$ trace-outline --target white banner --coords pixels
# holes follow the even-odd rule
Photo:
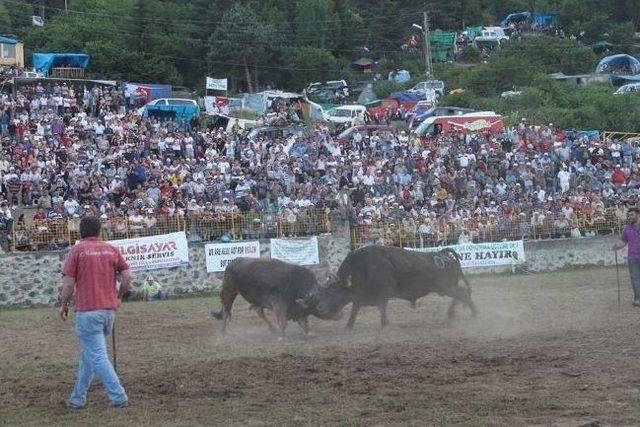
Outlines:
[[[212,115],[219,113],[220,111],[216,101],[217,97],[213,96],[205,96],[204,99],[205,106],[205,110],[207,114]]]
[[[260,245],[259,241],[250,241],[248,242],[218,243],[214,244],[206,244],[204,248],[206,260],[206,267],[208,272],[219,272],[224,271],[229,263],[233,260],[240,257],[256,258],[260,258]]]
[[[318,241],[316,236],[306,238],[270,239],[271,254],[271,258],[299,265],[312,265],[319,264]]]
[[[209,90],[217,90],[226,91],[228,86],[227,83],[227,78],[221,79],[216,79],[208,77],[206,77],[206,89]]]
[[[461,265],[463,268],[472,267],[481,267],[519,264],[525,262],[525,255],[523,241],[518,241],[496,242],[472,244],[474,243],[446,246],[458,252],[461,259]],[[425,252],[437,252],[445,247],[419,248],[410,248],[408,247],[404,249]]]
[[[111,241],[106,242],[118,248],[128,263],[132,271],[160,269],[174,267],[185,266],[189,264],[189,256],[187,240],[185,232],[178,232],[176,233]]]

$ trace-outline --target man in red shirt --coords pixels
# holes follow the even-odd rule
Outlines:
[[[109,359],[105,337],[112,331],[116,311],[119,306],[119,298],[129,289],[132,278],[128,265],[119,250],[100,239],[101,222],[97,217],[84,217],[80,223],[81,241],[73,247],[67,255],[62,271],[64,279],[61,295],[60,315],[63,321],[67,320],[68,310],[67,304],[73,296],[76,315],[76,332],[80,348],[78,363],[78,377],[72,393],[67,405],[72,408],[83,408],[86,404],[86,394],[94,375],[100,379],[107,392],[111,405],[115,407],[124,407],[128,405],[128,398]],[[115,287],[118,274],[121,284],[119,290]]]
[[[620,165],[616,165],[611,178],[614,184],[619,185],[626,182],[626,176],[624,172],[621,168]]]

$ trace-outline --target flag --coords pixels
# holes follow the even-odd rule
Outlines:
[[[206,77],[206,89],[209,90],[215,90],[226,91],[227,89],[227,78],[221,79],[216,79],[208,77]]]

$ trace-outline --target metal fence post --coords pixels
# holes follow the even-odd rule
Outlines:
[[[69,219],[67,218],[65,218],[65,221],[67,233],[68,244],[70,247],[72,243],[71,240],[71,231],[69,225]]]
[[[12,236],[12,252],[15,252],[16,250],[16,246],[15,227],[15,220],[14,222],[13,220],[11,229],[12,228],[11,232]]]

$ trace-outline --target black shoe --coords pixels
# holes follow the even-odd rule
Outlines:
[[[84,405],[79,405],[74,403],[69,400],[68,399],[65,403],[66,407],[70,408],[71,409],[81,409],[85,408],[86,404]]]
[[[635,307],[640,307],[640,300],[635,300],[632,305]]]
[[[111,403],[111,407],[114,408],[125,408],[129,406],[128,399],[118,403]]]

